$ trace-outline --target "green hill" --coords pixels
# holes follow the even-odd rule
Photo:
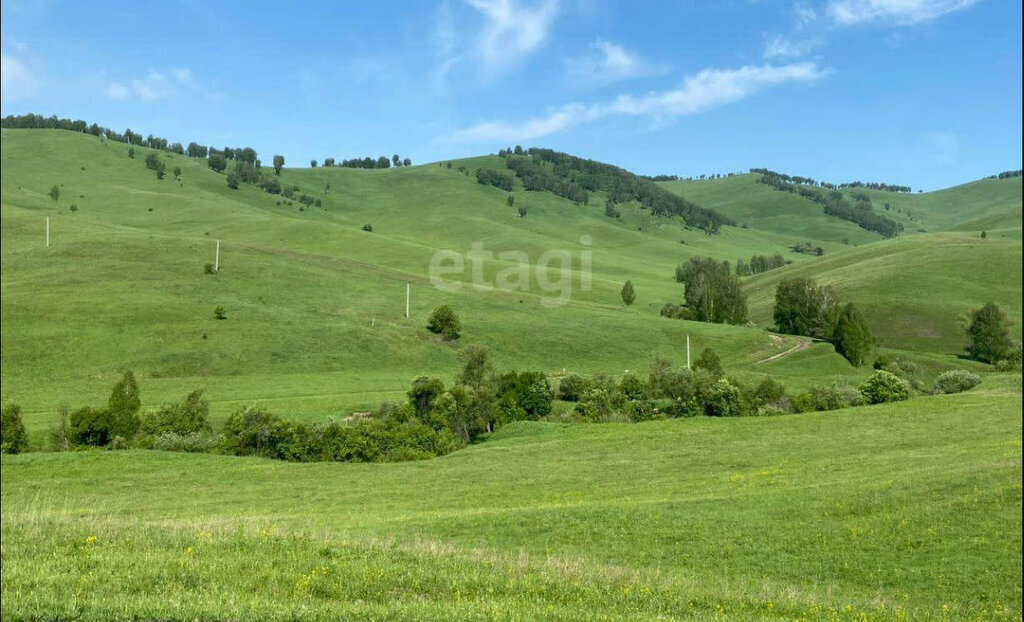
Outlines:
[[[657,355],[681,362],[687,333],[696,349],[715,348],[732,372],[756,374],[753,363],[792,346],[758,330],[669,320],[657,316],[663,303],[682,300],[681,287],[670,278],[676,264],[695,254],[729,257],[784,250],[788,237],[732,227],[715,236],[683,229],[679,220],[654,218],[636,206],[622,206],[622,219],[606,218],[598,200],[581,207],[548,193],[515,191],[517,204],[528,208],[525,219],[506,203],[507,194],[458,171],[458,166],[502,166],[495,157],[390,170],[320,169],[283,170],[280,180],[322,200],[322,208],[278,204],[282,199],[247,185],[232,191],[203,161],[158,151],[169,171],[180,165],[183,180],[159,179],[142,162],[149,150],[137,146],[132,160],[125,145],[63,130],[2,130],[3,282],[3,399],[24,406],[32,429],[41,434],[51,423],[58,404],[102,401],[114,377],[127,367],[147,380],[149,406],[176,399],[195,386],[206,387],[217,420],[244,403],[256,401],[293,416],[318,419],[376,406],[382,399],[401,397],[415,375],[451,376],[466,342],[487,344],[503,367],[589,373],[645,369]],[[458,292],[440,292],[429,285],[430,258],[439,250],[470,251],[475,241],[489,251],[524,251],[533,266],[529,291],[476,291],[468,264]],[[799,387],[809,383],[802,361],[813,359],[822,376],[848,375],[850,367],[824,344],[772,363],[770,373]],[[463,321],[465,337],[455,347],[436,341],[424,328],[427,313],[441,302],[452,305]],[[543,252],[568,251],[572,266],[551,262],[552,292],[539,290],[536,264]],[[581,290],[578,271],[584,250],[593,253],[592,289]],[[638,303],[624,308],[618,291],[628,278],[637,286]],[[216,239],[222,240],[221,273],[203,274],[204,263],[213,262]],[[486,283],[511,263],[495,258],[483,263]],[[563,307],[546,308],[540,302],[557,296],[560,289],[572,294]],[[404,319],[406,282],[412,285],[411,319]],[[50,216],[52,247],[44,247],[44,218]],[[213,319],[216,305],[225,306],[227,320]],[[55,183],[62,189],[57,202],[46,195]],[[790,253],[797,263],[811,259]]]
[[[404,398],[412,378],[425,373],[452,381],[468,344],[486,344],[501,369],[540,370],[548,374],[645,372],[657,356],[683,363],[688,335],[695,353],[713,347],[730,375],[750,384],[772,377],[794,392],[835,380],[859,384],[872,370],[852,367],[829,344],[769,332],[774,292],[781,278],[803,275],[831,285],[865,312],[881,350],[917,361],[927,383],[941,370],[966,367],[983,375],[980,387],[959,395],[923,395],[895,404],[769,417],[675,419],[631,424],[517,422],[441,458],[396,464],[293,463],[222,455],[133,450],[34,451],[2,457],[3,618],[52,620],[617,619],[1020,620],[1021,611],[1021,377],[958,358],[965,341],[957,317],[991,299],[1004,307],[1021,336],[1020,180],[987,180],[921,196],[872,193],[908,230],[890,240],[823,213],[819,205],[757,183],[752,176],[664,184],[687,199],[736,219],[714,236],[626,202],[609,218],[600,191],[582,206],[548,192],[506,191],[476,182],[477,167],[504,170],[504,159],[488,156],[385,170],[284,168],[279,179],[297,198],[272,195],[246,183],[234,190],[205,161],[128,145],[68,131],[3,129],[0,162],[2,401],[21,404],[33,451],[46,446],[61,403],[102,405],[115,378],[128,368],[138,376],[144,410],[178,400],[195,387],[205,387],[215,429],[238,407],[255,402],[288,419],[322,422]],[[661,318],[661,306],[684,298],[672,275],[677,264],[697,255],[730,261],[779,252],[793,263],[743,280],[752,322],[742,327]],[[431,260],[444,252],[466,255],[476,245],[495,254],[445,278],[458,288],[437,289],[431,281]],[[426,331],[426,317],[439,304],[449,304],[462,319],[463,337],[452,345]],[[528,259],[527,289],[495,286],[523,256]],[[787,247],[805,240],[826,248],[822,258],[793,252]],[[619,290],[628,279],[637,288],[637,304],[624,306]],[[152,153],[167,164],[163,180],[143,163]],[[208,271],[220,239],[220,271]]]

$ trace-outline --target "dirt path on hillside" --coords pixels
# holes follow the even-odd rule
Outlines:
[[[809,348],[811,345],[811,341],[799,341],[796,345],[789,349],[761,360],[754,363],[755,366],[781,359],[795,353]]]

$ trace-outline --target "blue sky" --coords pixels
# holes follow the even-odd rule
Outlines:
[[[641,173],[690,175],[745,170],[756,165],[830,181],[876,180],[933,190],[1021,166],[1022,130],[1021,2],[987,0],[724,0],[712,2],[612,2],[608,0],[448,0],[306,3],[221,2],[91,3],[38,0],[2,3],[2,114],[33,112],[81,118],[120,130],[126,127],[178,141],[256,147],[264,161],[281,152],[292,165],[316,159],[399,153],[418,163],[491,152],[508,145],[545,146],[617,164]]]

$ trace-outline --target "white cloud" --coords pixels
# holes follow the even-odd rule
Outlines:
[[[802,29],[808,26],[816,20],[818,16],[816,11],[812,6],[800,3],[793,5],[794,21],[795,25],[798,30]]]
[[[542,47],[546,43],[550,29],[559,12],[558,0],[543,0],[535,6],[524,7],[516,0],[465,0],[485,18],[484,26],[477,40],[477,50],[485,78],[492,78],[513,66]]]
[[[437,61],[430,76],[436,92],[443,95],[447,90],[447,81],[449,72],[465,57],[459,48],[459,35],[454,25],[450,2],[444,0],[438,8],[435,27],[430,40],[436,52]]]
[[[12,101],[22,99],[33,95],[35,91],[35,80],[31,72],[22,60],[4,53],[0,53],[0,85],[3,99]]]
[[[150,69],[144,77],[133,79],[130,83],[116,82],[111,83],[104,89],[104,93],[110,98],[122,100],[135,99],[150,102],[166,98],[184,91],[198,92],[211,99],[222,100],[223,94],[210,91],[204,91],[196,82],[190,69],[178,68],[164,72]]]
[[[663,68],[656,67],[635,53],[628,50],[621,45],[609,41],[597,40],[590,45],[592,53],[581,57],[566,59],[565,64],[570,78],[588,84],[606,84],[625,79],[665,72]]]
[[[793,39],[780,36],[773,36],[766,39],[763,55],[766,59],[785,58],[798,58],[806,55],[822,44],[820,39]]]
[[[910,25],[932,20],[946,14],[968,8],[976,4],[978,0],[831,0],[827,8],[828,15],[835,22],[841,25],[851,25],[874,22],[886,22],[901,25]]]
[[[779,66],[747,66],[736,69],[708,69],[686,78],[678,88],[660,92],[651,92],[641,96],[621,95],[614,100],[586,105],[577,103],[568,104],[551,110],[545,115],[517,123],[498,121],[484,122],[457,132],[455,138],[459,140],[494,140],[509,141],[534,139],[562,131],[572,126],[588,123],[612,116],[642,116],[656,118],[692,115],[748,97],[763,88],[788,82],[804,82],[818,79],[829,73],[813,63],[805,62]]]

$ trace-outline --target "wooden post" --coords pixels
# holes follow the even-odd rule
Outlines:
[[[46,227],[45,225],[46,231],[46,247],[48,248],[50,245],[50,219],[48,215],[46,218]]]
[[[215,272],[219,272],[219,265],[220,243],[220,239],[216,240],[215,263]]]
[[[405,315],[406,319],[410,317],[410,293],[411,285],[407,282],[406,293],[406,298]]]
[[[686,353],[687,367],[688,371],[691,367],[690,354],[690,337],[687,333],[686,346]]]

